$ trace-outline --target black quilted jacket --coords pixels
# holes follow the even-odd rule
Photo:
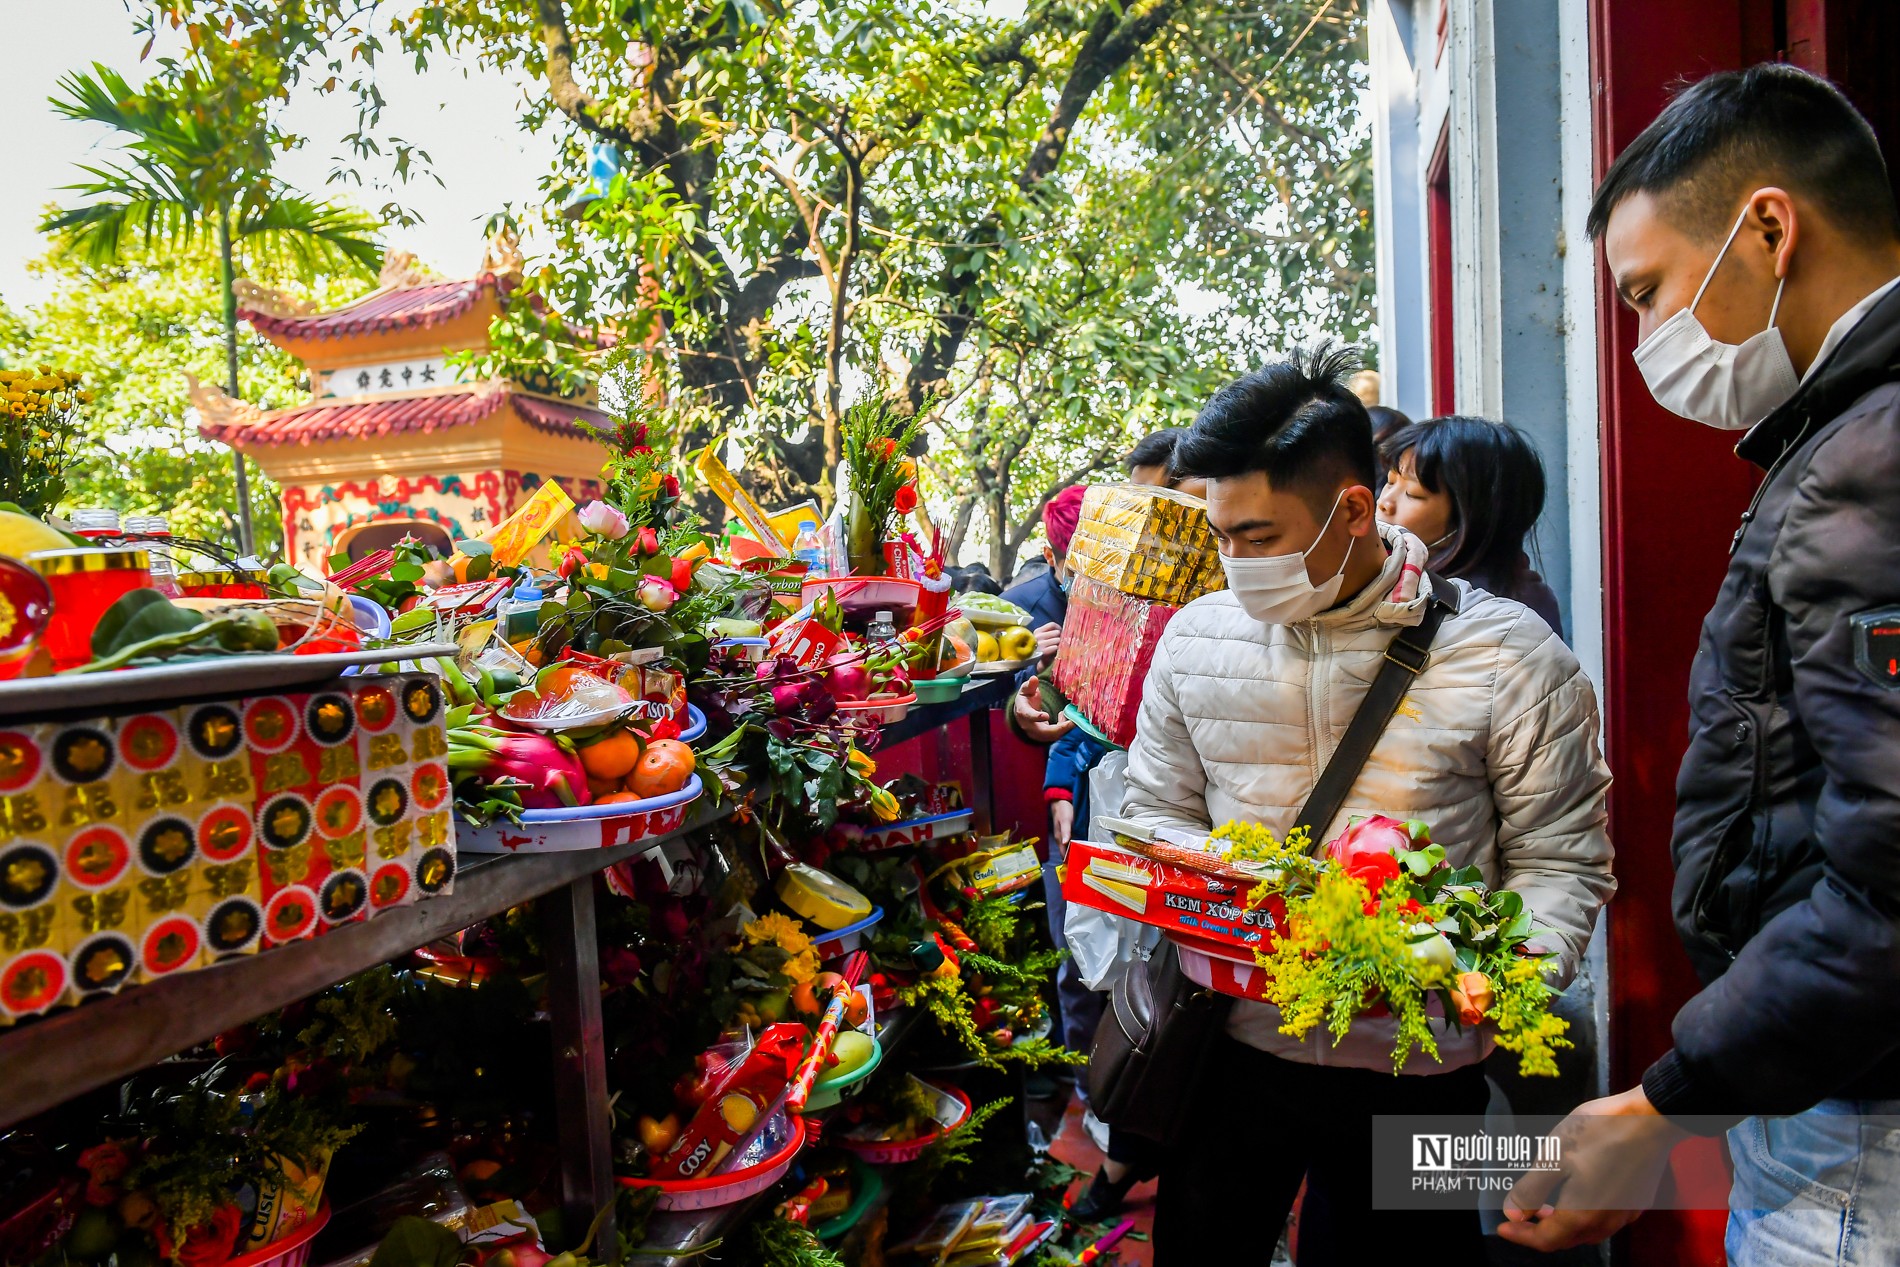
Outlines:
[[[1663,1113],[1724,1119],[1797,1113],[1828,1097],[1900,1099],[1900,287],[1870,310],[1791,400],[1748,433],[1736,451],[1768,472],[1738,532],[1727,576],[1703,628],[1691,680],[1691,737],[1678,781],[1673,840],[1675,922],[1706,985],[1674,1019],[1675,1048],[1645,1073],[1644,1090]]]

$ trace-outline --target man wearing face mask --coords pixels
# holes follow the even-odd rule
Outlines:
[[[1490,883],[1521,894],[1559,986],[1571,977],[1613,884],[1595,692],[1574,657],[1543,620],[1520,604],[1426,573],[1427,546],[1405,529],[1377,522],[1374,489],[1382,485],[1367,410],[1345,385],[1353,357],[1322,348],[1272,364],[1216,392],[1175,450],[1175,471],[1207,479],[1207,508],[1230,588],[1189,603],[1170,621],[1151,665],[1127,769],[1123,816],[1144,825],[1202,832],[1232,820],[1258,822],[1284,835],[1308,799],[1399,635],[1438,620],[1429,653],[1330,823],[1319,824],[1316,840],[1332,839],[1355,814],[1427,819],[1453,866],[1478,865]],[[1163,1164],[1155,1231],[1156,1263],[1232,1262],[1241,1228],[1277,1232],[1303,1178],[1301,1266],[1365,1262],[1366,1245],[1404,1245],[1407,1262],[1472,1264],[1485,1258],[1478,1213],[1371,1209],[1371,1116],[1401,1113],[1482,1114],[1489,1096],[1480,1063],[1492,1045],[1484,1031],[1434,1026],[1441,1064],[1419,1053],[1394,1077],[1392,1018],[1360,1017],[1337,1046],[1322,1025],[1299,1041],[1282,1034],[1276,1009],[1238,1001],[1184,1112],[1201,1123]]]
[[[1784,64],[1707,76],[1680,93],[1607,171],[1588,218],[1620,297],[1640,318],[1635,362],[1658,402],[1686,418],[1745,434],[1736,451],[1766,472],[1732,545],[1729,570],[1704,627],[1690,682],[1691,736],[1678,778],[1673,842],[1675,923],[1706,987],[1676,1015],[1673,1049],[1646,1072],[1640,1086],[1579,1108],[1563,1174],[1536,1175],[1512,1192],[1506,1238],[1545,1249],[1600,1240],[1637,1215],[1567,1207],[1616,1203],[1594,1186],[1617,1174],[1640,1178],[1624,1205],[1644,1201],[1681,1131],[1728,1132],[1734,1172],[1726,1241],[1732,1265],[1900,1261],[1900,1129],[1863,1117],[1900,1114],[1900,602],[1900,219],[1874,132],[1832,85]]]

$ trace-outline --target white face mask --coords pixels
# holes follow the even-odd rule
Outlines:
[[[1343,556],[1338,571],[1327,581],[1315,587],[1306,568],[1307,555],[1323,540],[1343,496],[1342,488],[1316,541],[1305,552],[1252,558],[1235,558],[1222,554],[1221,559],[1228,586],[1245,612],[1265,624],[1290,624],[1305,620],[1333,605],[1343,585],[1343,573],[1350,550]]]
[[[1768,320],[1768,328],[1737,346],[1714,341],[1693,313],[1748,214],[1745,206],[1691,304],[1662,323],[1634,350],[1634,360],[1656,401],[1671,412],[1724,430],[1744,430],[1754,425],[1793,395],[1800,383],[1775,322],[1786,278],[1779,282]]]

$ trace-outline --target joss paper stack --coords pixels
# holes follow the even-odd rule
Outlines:
[[[1054,685],[1092,724],[1117,745],[1126,748],[1133,740],[1144,680],[1163,631],[1179,607],[1132,597],[1090,576],[1077,575],[1073,582],[1058,655],[1053,668]]]
[[[1086,495],[1065,561],[1072,573],[1102,582],[1128,595],[1179,606],[1225,585],[1203,501],[1169,489],[1142,485],[1091,485]]]

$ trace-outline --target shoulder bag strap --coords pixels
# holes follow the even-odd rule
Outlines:
[[[1390,642],[1379,670],[1353,718],[1296,819],[1295,827],[1306,827],[1315,844],[1343,806],[1368,757],[1415,678],[1428,664],[1431,644],[1446,616],[1458,611],[1458,595],[1449,582],[1431,574],[1432,598],[1419,625],[1401,629]]]

